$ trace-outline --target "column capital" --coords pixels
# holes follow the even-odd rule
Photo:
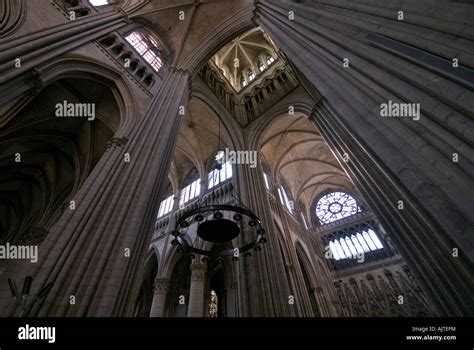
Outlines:
[[[24,75],[24,82],[25,82],[32,85],[32,91],[34,95],[43,89],[45,85],[44,81],[42,77],[42,74],[40,70],[36,68],[35,68],[28,70]]]
[[[207,270],[207,264],[200,262],[193,262],[192,264],[191,262],[190,268],[191,272],[198,272],[202,271],[206,272]]]
[[[204,298],[204,293],[205,277],[207,269],[207,265],[203,263],[198,262],[194,262],[190,264],[191,276],[190,292],[189,296],[188,313],[188,317],[203,317],[204,313],[204,309],[203,309],[205,297]]]
[[[173,200],[176,201],[180,199],[181,193],[181,189],[177,188],[179,189],[176,189],[173,193]]]
[[[126,10],[119,6],[114,6],[113,9],[115,11],[119,14],[123,16],[123,18],[126,22],[126,23],[130,24],[131,22],[129,15]]]
[[[153,290],[155,293],[164,294],[168,291],[170,284],[170,280],[167,278],[155,278],[153,288]]]
[[[114,137],[106,143],[106,146],[107,150],[111,148],[122,148],[124,147],[128,140],[128,139],[124,137],[120,138],[118,137]]]
[[[43,241],[46,237],[49,232],[49,231],[43,228],[39,227],[34,227],[29,230],[28,234],[24,237],[22,239],[21,243],[26,245],[37,245]]]
[[[190,77],[191,77],[191,73],[188,69],[182,68],[175,66],[169,66],[169,68],[168,68],[170,72],[182,74],[187,75]]]

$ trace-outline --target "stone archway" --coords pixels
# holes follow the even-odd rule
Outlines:
[[[156,288],[155,284],[155,280],[157,276],[158,270],[158,259],[157,254],[153,249],[147,258],[143,272],[143,281],[136,301],[135,310],[133,316],[138,317],[146,317],[150,316],[151,311],[154,297],[154,292]]]
[[[45,238],[48,231],[58,217],[69,205],[68,201],[83,183],[95,167],[105,151],[109,142],[120,125],[118,117],[120,113],[113,94],[105,85],[82,78],[63,78],[50,83],[18,113],[5,124],[1,131],[2,143],[2,152],[0,158],[3,165],[1,190],[4,206],[1,211],[11,219],[0,220],[5,223],[11,222],[9,227],[2,227],[1,241],[8,241],[12,244],[20,243],[38,244]],[[56,117],[58,104],[62,107],[63,103],[56,103],[60,100],[77,105],[93,105],[94,121],[81,117]],[[12,155],[16,155],[15,167],[9,166]]]
[[[5,199],[1,212],[11,217],[1,229],[3,233],[2,241],[6,240],[16,244],[32,244],[37,245],[46,240],[50,240],[51,231],[65,212],[72,212],[79,207],[81,202],[77,194],[80,189],[95,179],[91,174],[98,171],[107,151],[119,145],[123,140],[119,135],[123,133],[124,125],[133,125],[136,118],[130,92],[120,76],[92,63],[66,58],[52,64],[43,70],[47,77],[44,87],[33,97],[25,101],[15,114],[7,114],[1,131],[3,148],[1,162],[11,163],[11,156],[17,154],[18,163],[16,167],[9,166],[7,171],[2,171],[1,197]],[[48,244],[41,244],[39,250],[39,262],[33,266],[24,264],[20,261],[10,262],[6,265],[7,271],[3,278],[21,275],[24,270],[31,274],[46,262],[48,248]],[[69,105],[93,105],[94,116],[71,116],[57,117],[58,104],[63,105],[64,100]],[[85,260],[82,269],[86,269],[88,264]],[[9,303],[7,293],[3,302]],[[7,314],[15,311],[4,308]],[[29,201],[29,205],[21,204],[25,200]],[[15,192],[11,193],[11,188],[18,188]],[[37,312],[34,307],[29,312]]]

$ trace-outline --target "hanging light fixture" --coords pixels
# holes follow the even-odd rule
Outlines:
[[[213,204],[196,208],[183,214],[177,221],[174,230],[170,233],[175,237],[171,242],[172,245],[177,245],[185,252],[208,256],[231,256],[236,257],[241,253],[247,252],[253,248],[256,252],[262,249],[261,245],[267,241],[264,236],[265,231],[259,218],[251,211],[245,208],[233,205],[219,204]],[[206,250],[197,248],[192,245],[186,237],[186,232],[181,231],[184,228],[188,228],[194,221],[198,223],[197,234],[202,240],[217,244],[229,242],[238,237],[246,227],[248,241],[238,248],[219,250]],[[205,221],[196,219],[201,217],[205,218]]]
[[[214,203],[214,195],[211,196],[213,203],[209,205],[200,206],[184,213],[177,219],[174,230],[170,233],[175,237],[171,240],[171,244],[178,247],[178,251],[190,254],[196,254],[203,255],[205,260],[209,261],[209,257],[221,259],[226,256],[232,256],[232,261],[237,261],[240,254],[243,253],[246,257],[251,256],[250,250],[260,251],[263,244],[267,241],[264,236],[265,232],[260,219],[250,209],[246,208],[233,192],[232,195],[239,205],[230,205],[227,203]],[[195,222],[197,225],[196,235],[203,240],[214,244],[212,250],[207,250],[198,248],[193,245],[187,231]],[[241,246],[230,249],[224,248],[224,244],[240,237]],[[220,133],[220,118],[218,118],[218,152],[221,152]],[[222,168],[222,162],[217,162],[215,168],[219,177],[219,172]]]

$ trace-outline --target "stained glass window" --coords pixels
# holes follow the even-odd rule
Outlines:
[[[346,193],[342,192],[332,192],[325,195],[318,200],[316,207],[316,214],[321,224],[327,224],[352,215],[356,213],[362,211],[353,197]]]
[[[213,290],[211,290],[209,304],[209,311],[208,316],[212,318],[213,318],[217,317],[218,313],[218,298],[216,292]]]

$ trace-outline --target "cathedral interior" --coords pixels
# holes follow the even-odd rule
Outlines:
[[[7,0],[0,2],[0,288],[0,316],[7,317],[407,317],[474,317],[474,20],[474,4],[460,1],[284,0]],[[19,253],[34,252],[37,247],[37,262]],[[380,112],[386,105],[391,115]]]

